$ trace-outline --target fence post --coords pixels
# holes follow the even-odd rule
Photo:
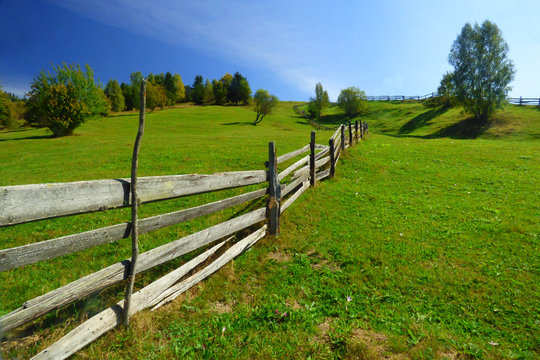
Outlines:
[[[349,136],[349,146],[352,146],[353,145],[352,128],[351,122],[349,120],[348,124]]]
[[[334,178],[335,174],[335,142],[333,138],[330,138],[329,141],[330,162],[330,178]]]
[[[310,151],[310,186],[313,187],[316,185],[316,179],[315,158],[315,145],[316,133],[313,129],[311,132]]]
[[[520,100],[519,104],[521,107],[522,103],[522,96],[520,96]]]
[[[132,255],[129,267],[128,280],[125,293],[125,297],[123,319],[124,326],[129,326],[129,311],[134,284],[136,271],[137,260],[139,252],[138,239],[138,203],[139,201],[137,191],[137,176],[138,160],[140,145],[144,133],[145,117],[146,91],[146,79],[143,79],[140,89],[140,107],[139,126],[133,150],[131,174],[131,223],[132,245]]]
[[[343,123],[341,126],[341,149],[344,150],[345,150],[345,129]]]
[[[363,124],[364,124],[363,128],[364,126],[364,134],[367,133],[369,133],[368,128],[367,122],[364,121]]]
[[[269,197],[267,201],[267,209],[266,213],[268,225],[269,234],[279,236],[279,219],[280,211],[281,189],[278,177],[276,151],[274,142],[270,142],[269,145],[268,177],[269,186],[268,191]]]
[[[356,120],[355,123],[355,135],[356,141],[358,144],[359,138],[359,127],[358,120]]]

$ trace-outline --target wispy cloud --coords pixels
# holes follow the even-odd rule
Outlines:
[[[200,1],[192,2],[165,1],[155,2],[119,0],[115,1],[99,0],[90,2],[85,0],[51,0],[55,3],[94,20],[135,33],[172,44],[186,45],[216,56],[221,56],[233,61],[259,67],[277,75],[283,80],[307,93],[312,93],[316,82],[324,80],[320,78],[324,73],[324,69],[314,64],[313,59],[320,59],[323,64],[325,55],[310,37],[309,31],[293,20],[302,14],[288,13],[282,8],[288,6],[287,2]]]

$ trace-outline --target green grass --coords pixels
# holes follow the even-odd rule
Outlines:
[[[537,358],[539,350],[539,219],[540,145],[538,141],[540,110],[512,107],[487,128],[472,135],[477,139],[466,139],[458,123],[468,118],[455,109],[440,112],[415,104],[370,103],[370,113],[363,117],[371,127],[367,140],[349,150],[338,165],[336,178],[307,191],[282,217],[280,238],[266,238],[186,295],[156,312],[144,312],[134,317],[130,330],[116,329],[83,350],[77,357],[122,359],[131,356],[146,358],[375,358],[401,356],[419,359],[438,358]],[[249,125],[254,113],[242,107],[195,107],[150,113],[141,151],[140,176],[262,168],[266,158],[268,141],[275,140],[281,154],[307,143],[311,128],[293,114],[291,103],[281,103],[279,111],[256,127]],[[42,130],[0,133],[0,177],[2,185],[129,176],[130,157],[137,119],[135,113],[88,122],[73,137],[58,139],[33,138],[47,134]],[[21,302],[129,255],[129,238],[114,244],[0,274],[0,299],[3,313],[18,307]],[[0,229],[3,249],[129,219],[127,210],[115,210]],[[32,355],[90,314],[121,297],[121,286],[71,306],[36,323],[27,333],[37,334],[39,341],[4,349],[7,356]],[[238,209],[233,210],[143,236],[143,251],[232,216]],[[224,193],[208,195],[141,206],[142,217],[223,197]],[[180,260],[139,278],[138,287],[179,264]],[[331,109],[327,123],[343,121],[338,109]],[[326,140],[330,132],[317,133]]]

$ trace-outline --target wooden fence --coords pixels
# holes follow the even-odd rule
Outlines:
[[[399,101],[403,102],[409,100],[419,101],[423,101],[428,99],[437,97],[439,96],[437,92],[433,92],[422,96],[413,96],[395,95],[391,96],[387,95],[381,96],[367,96],[365,100],[372,101]],[[509,104],[520,105],[536,105],[540,106],[540,98],[526,98],[522,97],[514,98],[509,97],[507,100]]]
[[[37,354],[33,359],[64,359],[81,349],[134,314],[146,308],[156,309],[175,298],[213,273],[268,234],[279,235],[279,216],[311,186],[328,177],[334,177],[336,166],[344,149],[363,139],[368,124],[357,123],[339,126],[326,145],[316,144],[316,133],[312,130],[310,143],[297,150],[278,156],[274,142],[269,143],[267,170],[229,172],[206,175],[179,175],[144,177],[136,178],[137,190],[136,205],[163,200],[259,184],[267,183],[264,188],[199,206],[141,219],[135,222],[139,233],[146,233],[220,211],[244,203],[267,197],[265,206],[139,254],[133,273],[140,273],[203,247],[208,249],[171,272],[132,294],[127,314],[124,300],[90,318],[46,349]],[[11,226],[33,221],[132,206],[131,179],[113,179],[0,187],[0,227]],[[61,307],[116,284],[127,281],[131,259],[119,259],[119,262],[30,300],[0,318],[0,334],[10,331]],[[21,246],[0,250],[0,272],[47,260],[127,238],[133,233],[132,222],[128,222]],[[254,230],[251,234],[236,242],[232,241],[235,233],[248,228]],[[301,156],[299,160],[282,170],[278,170],[279,165]],[[186,277],[187,274],[198,269],[195,273]]]

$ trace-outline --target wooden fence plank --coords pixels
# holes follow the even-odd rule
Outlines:
[[[328,149],[328,146],[326,145],[319,144],[315,144],[315,150],[324,150]]]
[[[309,168],[310,166],[310,186],[313,187],[316,185],[315,170],[315,164],[316,166],[315,159],[315,150],[316,132],[312,130],[311,132],[310,153]]]
[[[282,193],[282,198],[283,198],[300,185],[305,181],[309,179],[309,174],[303,174],[305,175],[301,176],[288,184],[283,188]]]
[[[321,151],[320,152],[316,154],[315,159],[316,160],[320,159],[321,158],[327,154],[329,153],[330,149],[331,148],[327,147]]]
[[[310,149],[309,145],[310,144],[306,145],[302,148],[277,157],[277,164],[283,163],[284,162],[290,159],[306,152]]]
[[[117,263],[42,295],[24,303],[23,306],[5,315],[0,318],[0,328],[7,332],[48,312],[63,306],[83,297],[119,282],[125,278],[125,263]],[[266,208],[261,208],[251,212],[208,228],[145,252],[139,256],[137,273],[144,271],[178,257],[226,236],[265,220]]]
[[[283,180],[283,179],[289,175],[301,166],[308,163],[309,161],[309,155],[301,159],[296,162],[281,172],[278,176],[279,181]]]
[[[124,302],[122,301],[112,307],[101,312],[83,323],[59,340],[46,349],[37,354],[33,359],[65,359],[95,340],[116,326],[120,324],[121,320],[121,313]],[[152,305],[152,299],[160,294],[179,280],[190,271],[206,260],[224,245],[230,239],[227,239],[186,263],[170,273],[153,282],[139,291],[133,294],[132,301],[132,305],[129,316]]]
[[[111,226],[80,233],[12,248],[0,250],[0,272],[22,266],[76,252],[100,245],[113,242],[130,236],[131,226],[130,222]],[[139,233],[144,233],[180,223],[232,207],[242,203],[263,197],[268,189],[261,189],[255,191],[196,207],[151,217],[139,220]]]
[[[328,156],[325,157],[321,159],[316,161],[315,164],[315,169],[317,169],[328,163],[330,161],[330,157]]]
[[[310,183],[307,180],[303,182],[302,187],[298,190],[288,199],[284,202],[283,203],[281,207],[281,212],[283,212],[295,201],[304,193],[306,189],[310,187]]]
[[[0,213],[0,226],[10,225],[43,219],[129,206],[130,202],[130,181],[126,179],[115,179],[111,180],[102,180],[12,186],[0,187],[0,208],[4,211]],[[141,203],[174,198],[190,195],[262,183],[267,181],[266,171],[262,170],[230,172],[207,175],[198,174],[148,177],[142,177],[138,179],[139,194]]]
[[[317,181],[323,180],[324,179],[330,175],[330,169],[328,169],[317,173]]]

